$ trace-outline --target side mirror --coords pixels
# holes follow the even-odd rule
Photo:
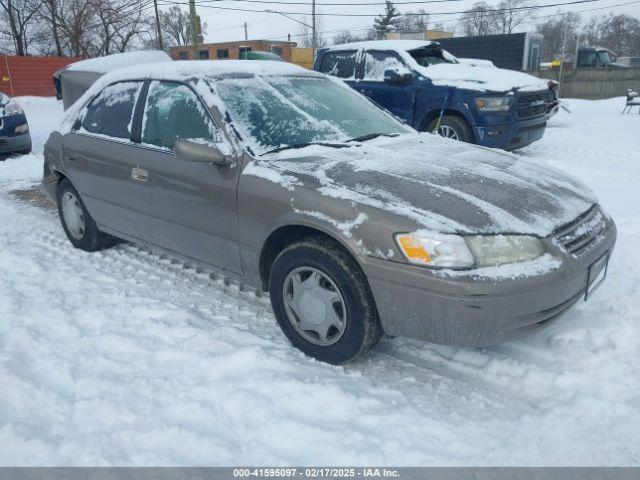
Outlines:
[[[412,72],[406,69],[387,69],[384,73],[384,82],[391,84],[401,84],[408,83],[413,77]]]
[[[177,139],[174,144],[174,153],[179,160],[189,162],[210,163],[227,166],[233,163],[216,147],[210,144],[204,143],[199,143],[191,140],[183,139]]]

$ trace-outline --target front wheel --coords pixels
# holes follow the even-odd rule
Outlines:
[[[347,363],[372,347],[380,338],[382,331],[374,301],[366,279],[353,258],[331,240],[320,238],[311,238],[293,244],[283,250],[276,259],[270,272],[269,289],[272,306],[279,325],[292,344],[306,354],[321,361],[333,364]]]
[[[438,126],[438,118],[436,118],[431,122],[427,128],[427,131],[444,137],[469,143],[475,143],[473,133],[470,127],[464,119],[453,115],[444,115]]]
[[[113,242],[113,237],[99,230],[95,222],[87,210],[78,193],[69,180],[64,179],[58,184],[57,193],[57,203],[59,216],[64,230],[71,243],[77,248],[90,252],[111,246]]]

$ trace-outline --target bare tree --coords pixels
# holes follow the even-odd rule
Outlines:
[[[350,31],[348,30],[344,30],[333,36],[333,44],[336,45],[344,44],[353,42],[354,41],[354,37]]]
[[[397,22],[397,31],[404,33],[421,33],[427,31],[429,24],[429,14],[423,9],[418,9],[420,10],[407,12],[406,14],[401,14]]]
[[[303,47],[312,48],[312,30],[309,26],[312,21],[305,16],[300,20],[305,25],[300,25],[298,37],[298,44]],[[328,42],[324,35],[322,33],[324,23],[322,15],[316,15],[316,47],[321,48],[327,46]]]
[[[459,22],[465,35],[469,36],[480,35],[489,35],[499,33],[499,28],[496,19],[496,13],[485,1],[480,1],[473,4],[472,8],[463,14]]]
[[[536,31],[544,36],[542,57],[545,61],[549,61],[560,55],[564,34],[567,39],[566,52],[573,52],[575,48],[575,40],[580,24],[580,16],[575,13],[563,13],[559,10],[556,16],[550,18],[544,22],[536,25]]]
[[[42,5],[44,0],[0,0],[0,20],[2,24],[2,33],[7,35],[12,39],[13,49],[16,55],[23,56],[28,54],[29,45],[30,45],[36,32],[34,25],[38,12]]]
[[[161,29],[165,46],[169,47],[174,46],[188,45],[191,41],[190,28],[190,21],[188,13],[176,4],[168,9],[159,13]]]
[[[640,55],[640,20],[636,18],[626,15],[616,15],[611,14],[598,17],[593,17],[587,24],[583,30],[582,37],[588,44],[607,48],[619,55],[628,56]]]
[[[514,29],[525,22],[529,14],[529,9],[522,9],[527,5],[527,0],[501,0],[495,12],[495,26],[497,33],[508,34],[513,33]]]

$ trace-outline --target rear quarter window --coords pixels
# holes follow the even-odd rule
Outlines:
[[[120,82],[105,87],[88,106],[83,117],[81,125],[86,132],[97,134],[119,139],[130,139],[133,110],[143,82]]]
[[[345,79],[355,78],[357,51],[343,51],[341,52],[329,52],[324,55],[320,67],[320,72]]]

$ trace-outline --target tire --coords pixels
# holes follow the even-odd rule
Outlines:
[[[27,149],[26,149],[16,152],[21,155],[26,155],[31,153],[32,152],[32,148],[31,146]]]
[[[276,258],[271,269],[269,279],[269,290],[272,307],[279,325],[291,343],[305,354],[323,362],[337,365],[349,362],[368,350],[377,342],[383,333],[374,300],[366,278],[352,257],[330,239],[311,237],[286,247]],[[335,318],[341,319],[341,328],[333,324],[327,331],[324,340],[318,331]],[[329,304],[326,300],[327,296],[333,297]],[[303,328],[313,324],[312,330]],[[316,281],[323,276],[324,280]],[[294,295],[295,287],[298,293]]]
[[[58,184],[57,191],[57,203],[59,216],[64,230],[68,238],[75,248],[91,252],[96,251],[110,246],[114,243],[114,239],[109,235],[100,231],[95,222],[87,210],[78,193],[69,180],[64,179]]]
[[[452,115],[443,115],[438,132],[435,132],[438,121],[437,117],[428,124],[427,131],[433,133],[449,138],[469,143],[475,143],[473,132],[467,122],[462,118]]]

